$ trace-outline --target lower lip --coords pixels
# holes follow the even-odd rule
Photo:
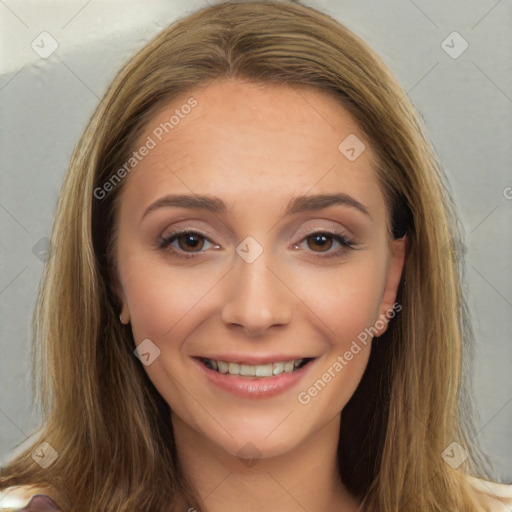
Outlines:
[[[282,373],[278,375],[270,377],[243,377],[227,374],[222,374],[205,366],[200,360],[195,359],[200,369],[209,380],[218,387],[235,395],[245,398],[266,398],[274,396],[284,392],[291,388],[300,381],[309,370],[314,361],[309,362],[303,367],[288,373]]]

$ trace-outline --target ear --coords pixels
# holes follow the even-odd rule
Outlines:
[[[408,245],[408,240],[406,234],[401,238],[390,241],[390,256],[388,261],[387,274],[385,285],[379,309],[379,313],[375,328],[378,332],[377,336],[381,336],[387,329],[391,311],[396,311],[397,309],[395,305],[397,293],[407,255]]]
[[[121,312],[119,316],[120,320],[122,324],[126,325],[129,323],[130,319],[130,315],[126,300],[123,300],[122,305]]]
[[[111,266],[110,269],[110,273],[111,291],[117,304],[120,309],[119,317],[122,324],[128,324],[130,319],[130,315],[125,293],[123,288],[120,282],[116,268]]]

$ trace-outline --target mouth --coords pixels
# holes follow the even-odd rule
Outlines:
[[[207,382],[224,391],[244,399],[261,399],[270,398],[281,394],[298,386],[314,365],[316,357],[301,357],[286,355],[276,355],[272,356],[254,355],[239,358],[218,354],[215,359],[202,356],[195,356],[194,358],[202,376]]]
[[[203,357],[198,357],[199,361],[207,368],[223,375],[229,375],[241,377],[256,378],[266,378],[273,377],[278,375],[296,372],[311,362],[315,358],[305,358],[282,361],[271,362],[264,364],[254,365],[241,362],[229,362],[221,360],[216,360]]]

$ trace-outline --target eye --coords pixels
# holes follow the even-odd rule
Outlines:
[[[198,232],[190,230],[184,230],[182,231],[176,231],[159,238],[156,245],[160,249],[169,251],[174,256],[187,259],[196,257],[207,249],[221,247],[215,244],[207,237]],[[331,257],[340,256],[348,249],[354,249],[354,244],[345,234],[336,232],[324,231],[311,232],[303,239],[301,243],[306,242],[310,252],[317,253],[325,258]],[[330,249],[338,243],[338,248],[332,251]],[[298,249],[300,244],[295,244],[293,248]]]
[[[355,245],[345,234],[342,233],[326,231],[317,231],[308,234],[306,238],[303,239],[301,243],[306,242],[309,249],[313,252],[321,254],[321,257],[332,257],[339,256],[346,252],[346,250],[353,250]],[[330,249],[338,243],[338,248],[332,251]],[[300,244],[294,245],[294,249],[298,249]]]
[[[203,250],[207,244],[211,244],[213,242],[199,232],[187,230],[189,231],[176,231],[162,237],[157,240],[157,248],[169,250],[174,256],[186,258],[194,258],[198,254],[204,252]],[[207,246],[206,248],[211,248]]]

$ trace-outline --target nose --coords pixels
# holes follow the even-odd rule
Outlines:
[[[223,306],[221,316],[224,323],[229,326],[237,326],[250,336],[260,336],[264,334],[273,326],[287,325],[291,320],[293,308],[292,300],[293,294],[286,286],[276,272],[267,267],[266,253],[264,251],[254,262],[248,263],[241,258],[237,257],[227,286],[226,295],[227,299]]]

